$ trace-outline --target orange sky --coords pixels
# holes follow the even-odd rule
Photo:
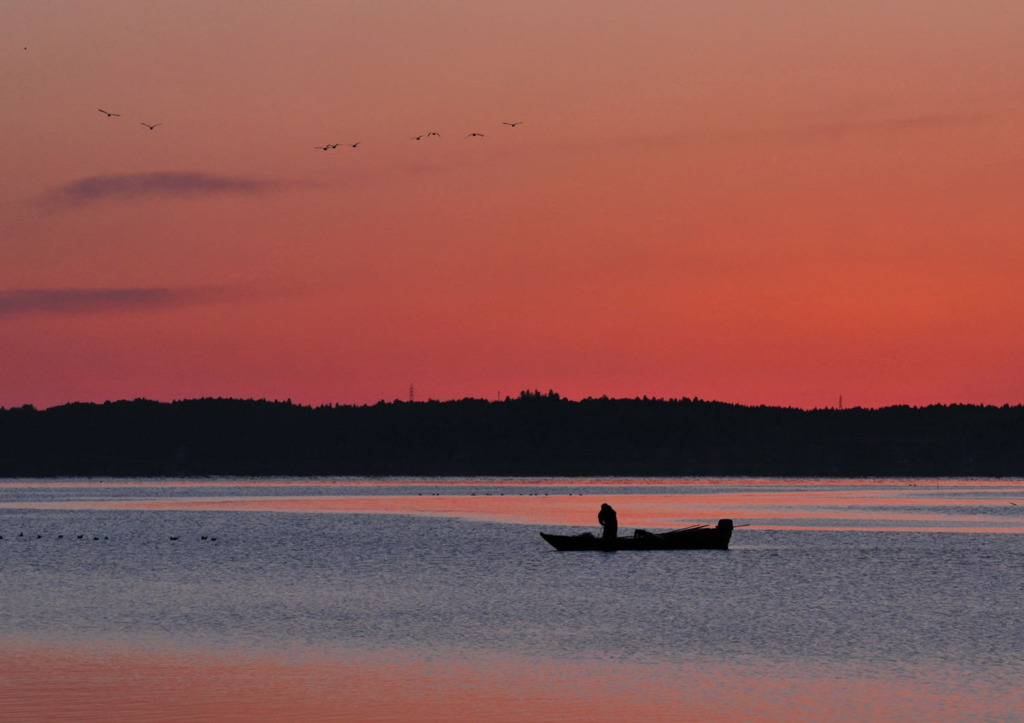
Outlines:
[[[312,403],[365,403],[406,397],[412,383],[418,399],[504,396],[535,388],[568,396],[684,396],[751,404],[834,406],[948,403],[1021,403],[1022,314],[1024,121],[1024,2],[931,0],[746,2],[563,0],[393,2],[373,0],[148,2],[11,0],[0,5],[0,360],[0,406],[128,398],[257,397]],[[321,152],[315,145],[361,143]]]

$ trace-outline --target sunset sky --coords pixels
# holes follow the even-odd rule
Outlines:
[[[1019,0],[639,0],[346,0],[82,0],[3,0],[0,11],[0,407],[143,397],[161,400],[216,396],[353,404],[408,398],[489,398],[548,388],[570,398],[652,396],[805,407],[944,403],[1024,403],[1024,3]]]

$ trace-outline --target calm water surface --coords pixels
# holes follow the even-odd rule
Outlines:
[[[0,720],[615,720],[627,717],[661,720],[1023,720],[1024,594],[1024,485],[1018,480],[418,480],[89,480],[0,480],[0,636],[6,661],[0,668]],[[738,525],[730,551],[557,553],[537,533],[594,530],[601,501],[618,509],[621,534],[733,518]]]

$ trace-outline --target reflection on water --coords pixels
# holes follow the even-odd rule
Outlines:
[[[1024,531],[1019,482],[972,480],[923,481],[597,480],[316,481],[175,480],[0,482],[0,646],[0,720],[216,719],[499,720],[625,719],[1013,720],[1024,704],[1018,678],[1024,662],[1020,531]],[[741,525],[728,552],[556,553],[539,538],[538,531],[596,527],[597,507],[606,500],[618,509],[622,527],[672,527],[730,516]]]
[[[435,515],[487,521],[591,527],[595,524],[594,495],[626,512],[619,524],[632,527],[669,528],[728,517],[763,529],[894,530],[915,531],[1024,532],[1024,495],[1020,481],[990,480],[835,480],[793,481],[771,480],[624,480],[620,479],[522,480],[404,480],[372,481],[357,479],[247,481],[227,480],[68,481],[0,482],[0,509],[221,510]]]
[[[826,673],[764,663],[758,670],[716,662],[670,669],[642,665],[497,656],[468,651],[445,656],[427,653],[364,653],[345,655],[278,656],[179,651],[171,644],[153,650],[74,646],[58,648],[7,640],[5,646],[6,672],[0,680],[4,717],[8,720],[112,720],[245,721],[256,720],[475,721],[570,720],[608,721],[642,717],[646,720],[979,720],[978,700],[986,700],[983,719],[1016,720],[1020,698],[983,683],[946,685],[958,678],[960,670],[938,670],[934,681],[895,680],[860,670],[831,669]]]

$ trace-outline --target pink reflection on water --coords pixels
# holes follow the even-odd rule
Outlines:
[[[197,510],[431,515],[486,521],[597,529],[596,512],[601,502],[611,503],[619,512],[620,528],[672,529],[693,524],[714,524],[719,518],[732,518],[736,523],[774,529],[823,529],[964,531],[1024,533],[1024,504],[1012,506],[1009,496],[1020,492],[1020,484],[1001,480],[791,480],[737,479],[705,480],[587,479],[480,479],[430,480],[405,478],[394,480],[336,479],[289,479],[145,480],[1,481],[3,488],[103,488],[105,499],[52,501],[33,499],[0,504],[0,508],[42,509]],[[282,496],[226,494],[239,488],[258,490],[271,487],[289,490]],[[117,488],[135,488],[133,496],[119,498]],[[154,490],[149,499],[138,497],[138,488]],[[176,488],[189,488],[188,496],[170,496]],[[438,491],[412,495],[411,486]],[[629,487],[640,488],[634,494],[622,490]],[[372,487],[378,494],[359,494]],[[338,495],[322,493],[337,488]],[[312,487],[317,493],[302,494]]]
[[[737,523],[775,529],[831,529],[1002,532],[1024,533],[1024,517],[1011,507],[1000,505],[1001,514],[953,514],[944,507],[995,507],[993,499],[913,497],[903,493],[886,498],[878,495],[834,494],[810,490],[778,492],[703,492],[656,494],[484,494],[352,495],[208,497],[5,503],[1,507],[60,509],[149,510],[387,514],[441,516],[493,522],[597,528],[596,512],[600,502],[608,502],[619,511],[620,528],[670,529],[698,523],[714,524],[719,518],[733,518]]]
[[[866,671],[831,663],[826,674],[812,666],[761,660],[708,661],[668,666],[616,661],[556,660],[462,651],[298,651],[259,654],[182,648],[159,644],[143,648],[119,646],[104,640],[80,644],[41,644],[25,640],[2,639],[6,662],[0,683],[0,717],[6,720],[31,721],[190,720],[200,721],[361,720],[371,721],[675,720],[1014,720],[1024,703],[1021,691],[967,680],[962,671],[942,666]]]

